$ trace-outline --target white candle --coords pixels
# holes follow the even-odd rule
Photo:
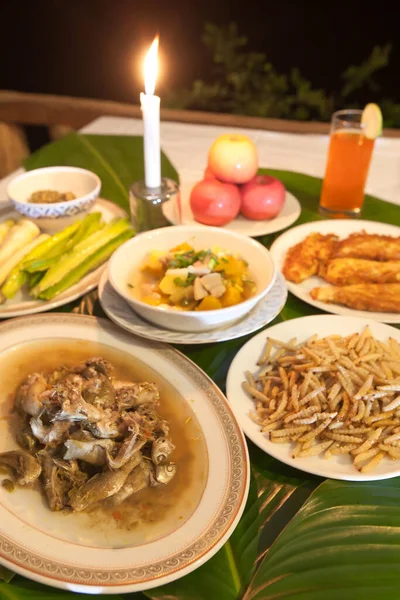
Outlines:
[[[145,182],[147,188],[159,188],[161,184],[160,145],[160,98],[154,94],[157,75],[157,70],[158,62],[157,58],[158,48],[158,35],[154,40],[146,56],[144,63],[144,70],[145,92],[140,95],[144,129],[144,152]]]

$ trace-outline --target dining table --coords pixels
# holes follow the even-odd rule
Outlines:
[[[248,441],[252,471],[249,498],[242,518],[232,537],[216,555],[194,572],[167,586],[118,598],[166,600],[238,600],[242,598],[258,600],[279,597],[262,592],[268,579],[269,553],[287,524],[291,522],[298,527],[299,519],[310,519],[310,501],[327,511],[335,509],[342,503],[354,506],[363,501],[363,489],[368,506],[372,506],[374,494],[382,494],[382,485],[396,494],[400,493],[400,485],[392,482],[353,483],[328,480],[299,471],[276,460]],[[313,218],[318,219],[318,193],[324,173],[330,136],[311,134],[293,134],[252,129],[236,128],[236,132],[249,136],[257,146],[260,165],[275,174],[286,173],[283,179],[288,189],[298,198],[307,216],[313,212]],[[234,129],[230,127],[171,122],[161,122],[161,148],[177,172],[182,188],[202,178],[207,160],[207,153],[215,138]],[[366,188],[369,199],[367,219],[386,221],[386,214],[392,225],[400,225],[400,138],[387,138],[383,137],[376,140]],[[203,369],[224,392],[229,366],[238,351],[251,336],[219,343],[194,346],[182,345],[176,347]],[[73,600],[77,595],[72,592],[62,592],[16,576],[7,583],[2,582],[0,569],[0,599]],[[143,125],[140,119],[107,116],[98,118],[81,129],[80,133],[90,136],[143,136]],[[273,323],[307,315],[322,314],[318,310],[290,296],[281,314]],[[63,309],[97,316],[105,317],[95,293],[91,293]],[[307,594],[307,588],[298,583],[299,588],[287,596],[294,599],[311,600],[358,597],[369,598],[374,596],[357,596],[344,593]],[[0,180],[0,204],[8,202],[6,190],[8,183],[22,168]],[[334,581],[336,565],[326,563],[326,577]],[[268,248],[272,239],[267,236],[261,240]],[[300,174],[293,184],[291,174]],[[310,554],[310,560],[319,560],[315,554]],[[301,568],[293,563],[293,572]]]

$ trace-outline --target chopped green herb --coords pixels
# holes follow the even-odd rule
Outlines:
[[[209,269],[212,270],[219,264],[219,261],[215,258],[214,257],[210,259],[207,266],[208,266]]]
[[[186,287],[190,286],[193,282],[195,278],[196,277],[192,274],[189,274],[186,279],[179,277],[174,278],[173,282],[178,286],[181,287]]]
[[[190,251],[183,254],[175,254],[173,259],[169,260],[168,268],[184,268],[193,264],[196,260],[196,254],[194,251]]]
[[[225,263],[228,263],[229,261],[227,258],[223,257],[221,257],[221,261]]]

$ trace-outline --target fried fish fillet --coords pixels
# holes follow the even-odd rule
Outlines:
[[[352,234],[347,238],[340,242],[337,246],[333,256],[335,258],[342,258],[346,257],[359,258],[381,261],[400,260],[400,237],[395,237],[371,234],[370,235],[363,231]]]
[[[400,283],[400,260],[384,262],[353,258],[335,258],[328,261],[324,267],[320,269],[318,274],[324,278],[329,283],[342,286],[363,283]]]
[[[313,299],[318,301],[344,305],[357,310],[400,313],[400,283],[378,284],[367,284],[364,283],[340,287],[334,286],[318,287],[311,290],[311,295]]]
[[[286,279],[295,283],[299,283],[316,274],[320,265],[327,261],[331,256],[335,250],[338,242],[338,238],[335,234],[322,235],[319,233],[312,233],[306,237],[303,241],[292,247],[288,250],[283,267],[282,271]]]

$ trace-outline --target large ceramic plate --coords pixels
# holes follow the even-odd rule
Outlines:
[[[47,311],[61,306],[73,301],[96,287],[105,268],[104,264],[97,269],[85,276],[81,281],[74,285],[51,301],[33,300],[25,290],[18,292],[15,297],[4,304],[0,306],[0,319],[5,318],[15,317]],[[101,212],[104,220],[107,222],[117,217],[126,217],[126,213],[120,208],[112,202],[102,199],[98,199],[92,208],[90,212]],[[12,218],[21,218],[21,215],[14,210],[10,204],[0,210],[0,222]]]
[[[16,348],[37,341],[40,348],[57,340],[80,340],[80,345],[95,342],[124,353],[148,366],[177,390],[193,410],[205,439],[208,474],[204,476],[204,490],[199,502],[187,519],[176,524],[174,530],[155,540],[134,546],[130,541],[136,532],[119,530],[101,531],[108,523],[90,522],[90,515],[51,513],[37,490],[17,489],[11,495],[0,485],[0,562],[14,571],[43,583],[77,592],[87,592],[92,594],[133,592],[168,583],[194,570],[215,554],[231,534],[239,520],[245,505],[249,481],[249,460],[244,437],[224,396],[211,380],[191,361],[170,347],[133,337],[106,320],[76,315],[53,314],[14,320],[0,325],[0,370],[5,370],[5,364],[14,364]],[[6,374],[2,372],[2,396],[0,406],[0,452],[11,449],[14,445],[5,416],[11,409],[6,393]]]
[[[290,192],[286,192],[286,197],[284,205],[281,211],[275,218],[261,221],[250,220],[240,215],[223,228],[249,237],[256,237],[273,233],[284,229],[290,226],[299,218],[301,211],[301,207],[299,201]],[[171,204],[166,204],[164,212],[167,219],[174,225],[182,224],[185,225],[200,225],[194,218],[190,206],[190,194],[192,189],[196,182],[183,181],[181,184],[180,196],[181,200],[181,223],[177,222],[175,212]]]
[[[290,320],[271,327],[260,333],[243,346],[231,364],[227,379],[227,397],[243,430],[248,437],[263,450],[280,461],[303,471],[324,477],[352,481],[364,481],[386,479],[400,475],[400,461],[393,461],[385,458],[373,472],[364,474],[357,471],[348,456],[334,456],[328,460],[322,457],[314,457],[292,459],[290,451],[292,446],[288,444],[274,444],[261,432],[259,426],[249,417],[249,413],[254,407],[254,403],[245,392],[242,387],[242,383],[245,379],[244,374],[247,370],[253,373],[257,371],[257,362],[265,346],[267,336],[287,342],[296,336],[299,344],[317,332],[319,337],[330,335],[339,335],[346,336],[352,333],[362,332],[368,324],[373,334],[380,341],[386,341],[391,336],[400,342],[400,330],[377,322],[372,322],[365,319],[325,315],[317,315]]]
[[[307,223],[293,228],[279,236],[272,245],[270,251],[278,269],[282,270],[287,252],[291,247],[304,240],[309,234],[317,232],[325,235],[331,233],[335,234],[341,239],[347,238],[350,234],[364,230],[370,234],[400,236],[400,228],[393,225],[369,221],[357,221],[356,220],[324,220]],[[310,292],[312,288],[327,286],[327,282],[316,276],[314,276],[299,284],[287,281],[289,291],[302,300],[326,312],[334,314],[368,318],[387,323],[400,323],[400,313],[390,313],[356,310],[343,306],[321,302],[312,299]]]
[[[234,339],[247,335],[261,328],[274,319],[281,311],[285,304],[287,297],[287,289],[285,280],[282,274],[278,273],[272,288],[268,293],[243,319],[228,326],[204,332],[183,332],[167,330],[145,320],[137,314],[119,294],[114,290],[109,281],[107,271],[102,275],[99,285],[99,299],[104,311],[111,320],[124,329],[136,335],[146,338],[173,344],[206,344]]]

